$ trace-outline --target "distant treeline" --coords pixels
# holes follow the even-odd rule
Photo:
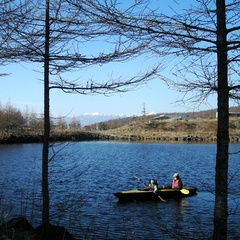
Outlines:
[[[23,112],[18,109],[14,107],[8,102],[5,107],[0,104],[0,137],[2,138],[9,135],[13,134],[19,136],[17,135],[22,135],[30,132],[36,134],[43,135],[43,129],[44,123],[43,114],[39,114],[31,112],[27,109]],[[81,124],[79,120],[73,117],[71,122],[67,123],[63,118],[60,117],[56,118],[51,118],[51,130],[56,130],[56,131],[60,130],[60,131],[68,129],[77,130],[81,128]]]

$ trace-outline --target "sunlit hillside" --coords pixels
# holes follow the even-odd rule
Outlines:
[[[159,119],[154,116],[147,116],[135,117],[124,119],[113,120],[101,123],[88,126],[88,130],[101,132],[101,134],[112,136],[112,138],[117,139],[146,140],[176,140],[189,138],[190,139],[200,139],[206,141],[216,141],[217,125],[216,110],[210,110],[206,111],[197,113],[187,113],[182,114],[183,118],[179,119],[180,118]],[[229,123],[229,128],[230,138],[237,142],[240,137],[240,118],[235,116],[230,118]],[[239,108],[231,108],[231,112],[238,112]],[[174,116],[174,114],[166,114],[166,116]]]

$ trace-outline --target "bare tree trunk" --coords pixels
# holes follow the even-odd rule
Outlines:
[[[227,43],[226,38],[227,34],[226,27],[226,21],[225,0],[217,0],[217,38],[218,76],[218,118],[217,141],[216,170],[215,181],[215,198],[214,221],[214,230],[213,239],[220,240],[227,239],[227,229],[228,207],[227,201],[228,193],[228,153],[229,131],[228,123],[229,119],[229,110],[228,87],[228,71],[227,48]]]
[[[42,239],[47,239],[48,234],[49,218],[49,205],[48,172],[48,163],[49,141],[50,124],[49,113],[49,60],[49,0],[46,0],[46,7],[45,30],[45,46],[44,69],[44,139],[42,157],[42,196],[43,200],[42,219]]]

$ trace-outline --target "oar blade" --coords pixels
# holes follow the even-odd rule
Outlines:
[[[166,200],[161,197],[162,196],[157,195],[160,200],[164,202],[168,202]]]
[[[185,189],[181,189],[180,191],[182,192],[180,193],[187,194],[185,195],[189,194],[189,190]]]

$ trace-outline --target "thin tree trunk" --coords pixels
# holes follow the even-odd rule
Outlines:
[[[48,172],[48,165],[49,143],[49,134],[50,130],[49,107],[49,0],[46,0],[46,8],[45,31],[45,48],[44,71],[44,139],[42,157],[42,196],[43,200],[42,219],[42,239],[47,239],[48,234],[49,218],[49,205]]]
[[[225,0],[217,0],[217,44],[218,52],[217,56],[218,58],[217,62],[218,66],[218,117],[217,140],[216,170],[215,181],[215,198],[214,221],[214,230],[213,239],[218,240],[223,240],[227,239],[227,229],[228,207],[227,201],[228,193],[228,155],[229,133],[229,111],[228,88],[228,72],[227,49],[227,43],[226,38],[227,34],[226,27],[226,21]]]

